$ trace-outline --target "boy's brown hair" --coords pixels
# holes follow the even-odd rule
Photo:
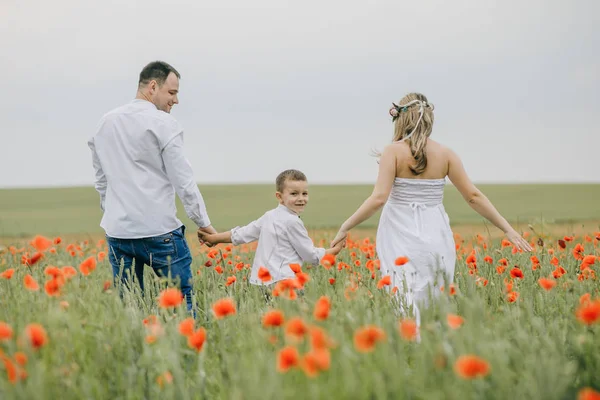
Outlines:
[[[293,169],[289,169],[282,172],[277,176],[276,181],[276,191],[282,193],[284,190],[286,180],[297,181],[307,181],[305,174],[298,170]]]

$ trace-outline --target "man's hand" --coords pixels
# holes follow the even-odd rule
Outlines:
[[[210,225],[208,226],[203,228],[199,228],[198,231],[200,231],[204,232],[208,234],[214,234],[218,233],[216,229]]]

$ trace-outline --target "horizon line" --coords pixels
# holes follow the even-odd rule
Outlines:
[[[596,181],[472,181],[476,185],[589,185],[600,184],[600,180]],[[82,183],[67,185],[63,184],[49,185],[0,186],[0,190],[53,189],[86,188],[94,188],[94,183]],[[252,182],[196,182],[197,186],[217,186],[274,185],[274,182],[268,181],[254,181]],[[309,181],[310,186],[356,186],[373,185],[374,187],[375,182],[360,181],[356,182],[320,182],[312,183]],[[446,178],[449,185],[453,184]]]

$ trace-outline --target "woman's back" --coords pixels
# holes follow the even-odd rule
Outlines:
[[[448,149],[439,143],[428,138],[425,147],[425,151],[427,162],[425,170],[420,175],[415,175],[410,168],[414,166],[416,161],[411,152],[409,143],[402,141],[393,143],[390,147],[392,147],[396,156],[396,177],[408,179],[443,179],[448,175],[449,169],[449,160]]]

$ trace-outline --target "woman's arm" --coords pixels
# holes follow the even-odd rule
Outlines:
[[[530,244],[516,232],[508,222],[497,210],[486,196],[472,183],[465,170],[461,160],[456,153],[449,149],[449,162],[448,177],[469,205],[474,210],[504,232],[508,239],[518,248],[528,251],[532,250]]]
[[[385,147],[380,159],[378,177],[372,193],[355,212],[355,213],[346,220],[342,225],[338,233],[331,243],[330,247],[335,247],[339,242],[345,239],[348,232],[356,226],[368,219],[380,209],[384,205],[388,198],[392,188],[396,173],[397,158],[391,144]]]

